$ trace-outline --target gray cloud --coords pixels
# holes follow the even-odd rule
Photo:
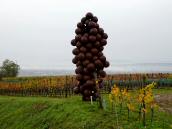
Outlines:
[[[108,44],[105,50],[105,54],[110,61],[123,62],[129,63],[149,62],[172,63],[172,20],[172,0],[120,0],[108,0],[104,1],[96,0],[71,0],[73,1],[65,0],[62,1],[58,0],[0,0],[0,62],[7,58],[10,59],[15,60],[20,64],[22,68],[57,68],[66,67],[64,68],[74,67],[71,62],[72,54],[71,55],[72,48],[70,45],[70,41],[74,36],[74,32],[77,22],[84,16],[86,12],[91,11],[99,18],[99,23],[109,35]]]

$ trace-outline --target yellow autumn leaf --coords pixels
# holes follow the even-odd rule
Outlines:
[[[129,110],[134,111],[135,109],[134,105],[130,103],[127,103],[127,106]]]

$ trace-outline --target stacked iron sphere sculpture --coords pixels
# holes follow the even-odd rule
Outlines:
[[[101,83],[103,79],[106,75],[106,73],[103,68],[107,68],[110,65],[103,53],[104,47],[107,43],[107,40],[108,36],[104,31],[102,27],[101,29],[98,23],[98,18],[91,13],[89,11],[81,20],[77,25],[77,27],[75,31],[76,35],[74,39],[71,40],[71,45],[75,47],[72,52],[75,56],[72,60],[72,61],[76,66],[75,72],[76,74],[76,78],[78,81],[78,85],[74,89],[75,93],[81,93],[83,96],[83,100],[88,101],[90,100],[90,96],[93,96],[95,99],[97,96],[97,91],[96,80]]]

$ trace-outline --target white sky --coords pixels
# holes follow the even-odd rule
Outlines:
[[[73,48],[70,44],[70,40],[75,36],[74,32],[76,25],[85,14],[90,11],[99,18],[99,25],[104,28],[105,32],[109,34],[108,43],[104,52],[110,62],[121,63],[121,62],[130,63],[150,63],[154,62],[165,63],[172,63],[172,0],[0,0],[0,62],[7,58],[16,61],[23,68],[34,68],[45,69],[64,68],[75,67],[71,62],[73,56],[71,52]]]

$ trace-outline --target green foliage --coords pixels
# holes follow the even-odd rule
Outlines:
[[[14,62],[7,59],[5,61],[4,60],[1,68],[0,66],[0,79],[3,77],[16,77],[18,74],[20,68],[19,65]]]
[[[59,98],[37,97],[18,97],[0,96],[0,115],[1,113],[0,122],[0,128],[5,129],[63,129],[117,129],[117,124],[115,123],[116,119],[115,114],[111,112],[110,107],[107,107],[107,110],[101,110],[97,107],[99,106],[97,102],[94,102],[92,106],[89,102],[81,102],[80,96],[76,96],[69,98],[65,98],[57,99]],[[138,117],[138,113],[132,112],[129,121],[127,118],[127,109],[124,107],[119,118],[119,129],[142,129],[146,128],[136,119]],[[172,124],[172,116],[161,111],[160,112],[157,108],[154,121],[151,126],[151,121],[148,121],[147,129],[170,129]],[[108,101],[108,97],[107,95],[103,97],[106,99],[107,105],[109,105]],[[120,107],[117,107],[117,111],[120,112]],[[158,90],[161,91],[163,90]]]
[[[1,81],[3,76],[1,72],[1,69],[0,71],[0,81]]]

